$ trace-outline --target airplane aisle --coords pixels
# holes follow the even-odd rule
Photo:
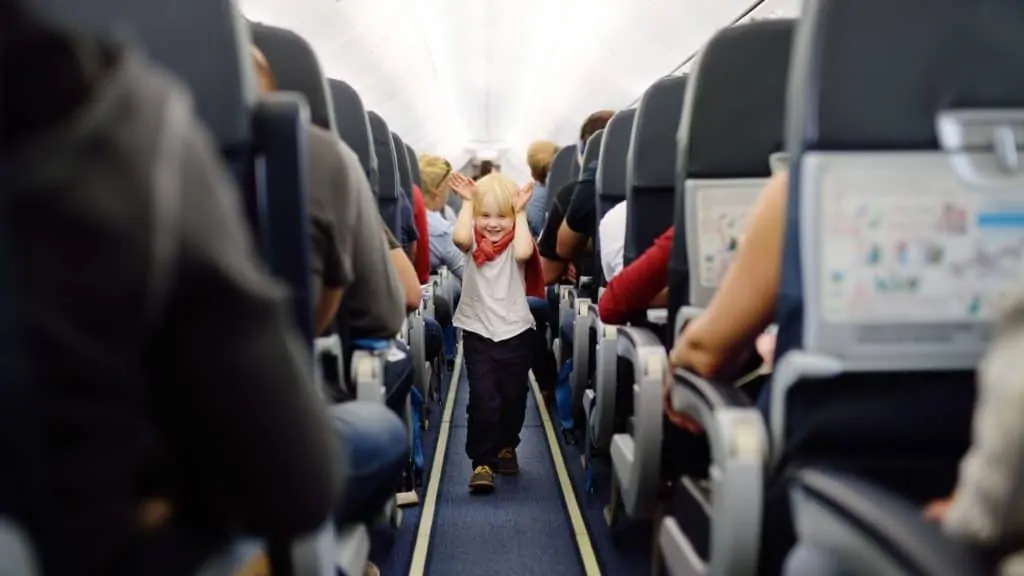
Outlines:
[[[426,574],[440,576],[456,575],[466,570],[485,570],[488,574],[518,576],[557,574],[563,576],[594,574],[594,570],[585,571],[573,527],[583,523],[571,521],[541,415],[531,392],[518,456],[521,470],[519,476],[497,476],[497,489],[491,496],[473,496],[466,487],[472,468],[464,452],[467,429],[468,384],[463,366],[457,371],[458,379],[452,404],[446,407],[437,449],[444,449],[443,470],[438,477],[436,499],[428,491],[417,549],[412,561],[410,575]],[[584,533],[585,546],[589,551],[589,540]],[[576,508],[575,497],[568,506]]]

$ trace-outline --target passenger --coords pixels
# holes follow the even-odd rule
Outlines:
[[[357,157],[340,139],[324,129],[310,125],[309,132],[310,205],[328,205],[336,220],[334,241],[342,260],[351,263],[343,283],[349,323],[355,336],[390,340],[398,333],[404,320],[401,303],[395,302],[396,297],[408,307],[419,304],[419,286],[407,257],[384,226],[368,182]],[[343,498],[334,509],[335,523],[371,522],[392,495],[409,455],[404,422],[399,416],[404,413],[405,401],[413,382],[411,356],[398,342],[399,350],[389,355],[385,367],[386,407],[370,401],[341,402],[330,407],[330,415],[336,434],[348,442],[348,477]],[[265,56],[253,46],[251,50],[261,90],[267,93],[276,89],[276,82]],[[379,293],[367,292],[367,285],[380,289]],[[326,323],[333,322],[333,313]]]
[[[453,237],[455,244],[472,258],[467,259],[464,293],[455,315],[454,324],[463,330],[463,347],[469,385],[468,424],[466,450],[474,469],[469,485],[471,492],[489,493],[495,488],[494,473],[518,474],[516,450],[525,416],[528,387],[528,374],[533,360],[533,320],[527,304],[527,295],[541,295],[544,289],[538,253],[527,224],[526,209],[532,194],[532,184],[518,190],[514,182],[497,172],[475,183],[458,173],[452,173],[451,188],[464,199]]]
[[[924,512],[929,519],[941,522],[945,531],[951,536],[994,559],[1000,576],[1024,576],[1024,505],[1021,488],[1024,484],[1024,420],[1020,416],[1024,408],[1024,381],[1020,374],[1020,358],[1024,352],[1024,300],[1017,300],[997,328],[993,344],[978,369],[978,393],[974,412],[972,445],[961,461],[959,479],[953,496],[949,499],[932,502]]]
[[[557,193],[551,205],[540,237],[537,241],[543,264],[545,283],[549,285],[559,283],[576,284],[578,276],[592,276],[593,260],[584,249],[576,250],[575,246],[571,252],[560,251],[562,231],[573,198],[578,188],[583,195],[587,189],[591,195],[595,194],[596,163],[583,168],[579,181],[566,184]],[[605,127],[613,115],[613,111],[605,110],[592,113],[581,126],[578,148],[578,160],[582,161],[585,144],[593,134]],[[549,316],[550,322],[559,324],[562,328],[559,334],[562,341],[571,345],[574,338],[571,319],[565,316],[558,318],[557,304],[549,300],[549,306],[552,310]],[[572,311],[567,311],[563,314],[572,315]],[[585,241],[582,248],[586,248]]]
[[[428,283],[431,269],[430,262],[431,256],[430,249],[428,217],[424,198],[421,189],[417,184],[412,183],[413,211],[414,222],[418,238],[417,247],[413,259],[414,265],[419,283],[423,285]]]
[[[551,164],[555,155],[559,149],[558,145],[550,141],[534,141],[527,150],[527,160],[534,183],[534,194],[528,207],[528,219],[531,233],[535,238],[539,237],[544,225],[547,208],[547,199],[548,195],[547,182]]]
[[[415,224],[414,210],[411,202],[404,189],[399,189],[399,199],[400,235],[399,240],[403,249],[410,260],[414,260],[417,249],[417,245],[419,238],[419,234]]]
[[[598,227],[598,231],[600,242],[600,255],[605,281],[609,282],[621,272],[624,264],[624,249],[626,232],[627,212],[627,201],[621,201],[608,211],[602,218]]]
[[[45,396],[45,433],[52,440],[39,456],[46,471],[46,501],[20,501],[18,519],[29,531],[45,574],[193,574],[208,555],[241,531],[287,538],[312,531],[327,518],[340,483],[339,445],[312,384],[308,350],[293,323],[289,292],[264,272],[245,223],[238,190],[209,135],[195,115],[186,88],[136,53],[50,28],[24,12],[19,2],[0,5],[0,80],[4,88],[0,133],[8,241],[18,248],[6,254],[19,303],[20,358],[30,366],[33,386]],[[165,502],[156,518],[142,513],[155,498]],[[147,552],[167,544],[174,552],[157,559]],[[171,201],[174,211],[157,210],[161,197]]]
[[[755,343],[772,321],[780,285],[782,251],[788,190],[788,174],[780,171],[772,176],[752,208],[744,240],[738,248],[735,260],[727,271],[708,307],[700,316],[688,323],[676,340],[669,357],[672,366],[687,368],[706,378],[729,381],[748,367]],[[696,422],[673,411],[668,400],[668,387],[666,383],[666,413],[675,424],[691,429],[700,429]],[[768,416],[768,386],[764,386],[758,397],[758,405],[764,415]],[[616,280],[626,274],[625,269]]]
[[[588,245],[594,236],[597,223],[595,212],[596,208],[596,184],[597,160],[584,167],[569,200],[563,205],[565,209],[564,217],[557,232],[556,247],[558,256],[564,260],[573,261],[586,254]],[[586,141],[595,133],[606,126],[613,115],[613,111],[603,111],[592,116],[590,120],[589,132],[579,146],[580,161],[582,162]],[[585,130],[581,130],[582,138]]]
[[[455,245],[452,238],[453,225],[442,215],[451,191],[449,177],[452,173],[452,167],[448,161],[436,156],[422,155],[418,158],[423,185],[424,201],[428,211],[427,215],[430,239],[430,262],[432,270],[436,270],[443,266],[447,267],[451,274],[461,281],[464,272],[466,257]]]
[[[598,303],[598,312],[602,321],[609,324],[625,324],[644,314],[647,309],[667,306],[668,299],[668,269],[674,236],[674,226],[665,232],[638,258],[609,281]],[[602,253],[605,249],[604,237],[602,237]],[[621,266],[621,249],[619,264]]]

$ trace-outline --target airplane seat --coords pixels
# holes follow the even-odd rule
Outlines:
[[[939,524],[925,519],[919,506],[876,485],[852,475],[806,467],[793,477],[792,501],[799,540],[785,560],[783,576],[801,576],[807,574],[826,576],[874,576],[880,574],[895,574],[921,576],[978,576],[996,574],[999,557],[946,536]]]
[[[377,195],[377,200],[380,211],[386,225],[396,239],[401,239],[401,227],[399,203],[400,185],[398,173],[397,155],[391,136],[390,128],[384,119],[377,113],[369,110],[368,115],[373,145],[378,162],[378,169],[379,185],[374,191]]]
[[[571,354],[573,361],[573,369],[571,378],[573,417],[574,427],[583,425],[585,421],[583,402],[584,393],[589,387],[594,368],[592,350],[596,345],[596,338],[592,338],[594,322],[589,312],[594,302],[590,293],[593,288],[593,277],[580,276],[578,280],[578,286],[567,286],[561,291],[559,306],[559,345],[566,354]],[[601,128],[591,136],[585,145],[584,165],[597,164],[599,157],[605,130]],[[571,347],[562,342],[561,335],[570,331],[574,335]],[[562,326],[567,320],[571,325]]]
[[[1024,126],[1024,78],[1005,72],[1019,66],[1023,6],[1010,2],[993,2],[980,11],[972,4],[938,3],[924,20],[910,0],[856,2],[808,0],[796,33],[789,89],[787,147],[790,153],[790,198],[778,311],[780,348],[770,395],[769,427],[778,488],[785,489],[782,474],[814,468],[825,474],[846,474],[895,495],[914,507],[952,492],[959,460],[969,444],[976,369],[1006,298],[1019,293],[1021,264],[1018,256],[1024,237],[1020,223],[1022,175],[1017,163]],[[815,513],[808,496],[815,488],[804,479],[791,488],[793,519],[799,543],[834,552],[851,574],[865,573],[848,554],[856,540],[829,537],[858,513],[839,502],[827,513]],[[884,533],[883,538],[866,526],[855,538],[871,537],[873,553],[890,559],[910,555],[911,534]],[[928,554],[941,555],[945,543],[929,547]],[[903,573],[933,573],[921,568]]]
[[[577,144],[560,147],[553,158],[549,170],[547,184],[548,194],[546,199],[545,218],[549,213],[553,202],[561,188],[575,181],[578,171]],[[549,293],[548,300],[552,307],[549,328],[548,340],[556,358],[556,365],[560,366],[568,356],[567,351],[561,349],[560,334],[561,315],[556,304],[560,301],[563,289],[557,286],[548,286]]]
[[[633,413],[629,430],[612,436],[610,451],[614,473],[612,487],[612,514],[617,513],[616,501],[620,495],[627,515],[633,518],[646,518],[658,515],[656,506],[661,485],[661,461],[663,414],[662,387],[668,368],[663,327],[651,329],[637,325],[618,327],[617,332],[617,387],[633,391]],[[671,223],[670,214],[674,195],[675,133],[681,113],[687,76],[661,78],[649,87],[642,96],[635,115],[626,162],[626,199],[628,206],[624,256],[624,265],[628,265],[648,248]]]
[[[603,452],[608,449],[615,426],[618,363],[616,347],[616,327],[601,322],[595,303],[591,302],[588,312],[594,327],[595,339],[593,389],[585,391],[583,405],[586,412],[589,446]],[[598,228],[602,217],[613,207],[626,199],[626,165],[628,149],[636,113],[636,108],[617,111],[606,126],[600,152],[596,183],[596,215]],[[596,234],[594,239],[595,265],[599,290],[606,285],[600,254],[601,248],[600,234]]]
[[[549,192],[546,202],[545,212],[546,214],[549,210],[559,189],[575,180],[575,176],[578,172],[577,145],[573,144],[567,146],[561,147],[556,153],[552,160],[549,170],[547,184]]]
[[[137,44],[156,63],[172,71],[191,88],[197,112],[220,145],[225,161],[245,192],[246,212],[271,271],[291,286],[296,323],[306,337],[312,354],[312,306],[309,282],[309,247],[304,119],[309,115],[303,99],[279,94],[272,98],[258,98],[249,49],[249,28],[233,0],[203,0],[172,4],[123,0],[31,0],[29,7],[71,29]],[[307,542],[323,537],[322,530],[289,542],[271,540],[265,544],[276,572],[304,574],[330,574],[316,559],[306,557]],[[220,563],[227,575],[240,567],[235,561]],[[253,541],[240,539],[238,546],[245,547]]]
[[[17,523],[6,517],[0,516],[0,574],[7,574],[21,576],[38,576],[41,572],[36,551],[29,536]]]
[[[677,331],[708,304],[734,256],[749,212],[771,174],[770,156],[782,147],[787,82],[794,20],[772,19],[723,29],[709,40],[691,74],[678,133],[677,198],[674,215],[676,231],[670,263],[670,312],[680,310],[673,324]],[[688,460],[697,456],[686,455],[688,467],[702,472],[685,475],[676,485],[672,515],[666,517],[659,528],[659,543],[670,574],[710,571],[716,574],[754,574],[761,535],[761,494],[769,441],[762,416],[746,393],[732,383],[709,382],[684,369],[674,371],[673,402],[687,406],[707,434],[711,461],[702,463]],[[709,468],[721,473],[708,474]]]
[[[424,316],[426,307],[421,286],[419,307],[415,310],[408,313],[405,324],[405,332],[403,337],[409,347],[412,356],[415,387],[419,394],[418,407],[416,402],[412,402],[414,408],[418,408],[418,422],[414,424],[422,428],[427,423],[426,412],[428,405],[425,401],[429,394],[430,376],[431,371],[428,367],[428,361],[426,357]],[[406,144],[398,134],[392,132],[391,136],[396,153],[399,183],[406,196],[411,212],[414,203],[412,185],[412,172],[408,155]],[[420,238],[418,242],[429,242],[429,238]]]
[[[384,356],[387,346],[376,347],[365,345],[356,346],[356,341],[344,321],[348,315],[347,302],[343,299],[337,318],[335,335],[327,336],[333,349],[342,351],[338,374],[339,384],[343,377],[354,387],[356,398],[384,402],[385,398],[384,369]],[[337,131],[341,138],[356,154],[375,195],[379,187],[378,159],[375,152],[367,111],[358,93],[345,81],[328,78],[331,106],[334,111]],[[346,360],[350,371],[345,371]]]

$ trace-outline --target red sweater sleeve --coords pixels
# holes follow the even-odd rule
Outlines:
[[[602,321],[611,324],[623,324],[638,313],[646,310],[653,299],[668,286],[668,268],[674,235],[674,228],[670,228],[656,239],[653,245],[609,282],[599,302],[599,315]]]
[[[419,238],[414,260],[414,266],[420,283],[425,284],[429,281],[430,271],[430,240],[425,203],[420,188],[413,184],[413,207],[414,223]]]

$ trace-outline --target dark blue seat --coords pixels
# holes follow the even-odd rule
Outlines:
[[[607,450],[611,441],[617,409],[616,398],[618,394],[617,373],[616,331],[612,326],[606,327],[601,323],[595,304],[591,304],[588,311],[593,327],[595,346],[593,353],[594,359],[593,390],[584,393],[584,408],[587,412],[587,432],[591,445],[601,451]],[[626,179],[628,150],[636,114],[636,108],[617,111],[606,126],[600,152],[596,183],[596,206],[597,230],[603,216],[617,204],[626,200]],[[595,267],[599,290],[607,284],[600,255],[601,247],[600,233],[594,236]]]
[[[547,185],[549,192],[547,199],[546,211],[550,210],[550,208],[558,191],[563,187],[571,182],[575,181],[579,171],[579,163],[577,157],[577,145],[573,144],[560,148],[552,160],[549,170]]]
[[[649,518],[654,512],[661,483],[662,410],[662,382],[668,368],[667,353],[663,344],[664,328],[655,323],[654,330],[636,326],[625,326],[617,328],[617,377],[618,387],[633,391],[632,429],[612,435],[610,450],[614,473],[613,490],[620,490],[626,513],[631,517]],[[659,235],[669,227],[674,191],[675,135],[682,111],[687,76],[665,77],[651,85],[642,96],[636,112],[627,155],[626,180],[627,221],[623,264],[628,265],[648,248]]]
[[[392,132],[392,137],[396,155],[399,179],[399,184],[410,202],[412,202],[412,171],[405,142],[401,138],[398,134]]]
[[[177,74],[192,90],[198,113],[220,145],[226,162],[244,189],[248,217],[272,272],[291,286],[296,322],[312,346],[312,307],[310,285],[306,158],[305,154],[307,105],[299,98],[257,99],[255,78],[250,59],[248,26],[231,0],[199,0],[171,3],[126,0],[32,0],[28,5],[58,22],[87,33],[131,41],[143,48],[154,61]],[[270,542],[270,552],[275,571],[293,572],[291,546],[286,542]],[[320,574],[305,564],[307,542],[300,542],[295,557],[301,573]],[[323,540],[318,533],[309,545]]]
[[[790,193],[778,312],[777,370],[767,405],[771,435],[774,489],[787,490],[784,473],[797,471],[799,481],[791,501],[800,547],[824,551],[840,561],[844,574],[882,573],[866,554],[907,574],[944,574],[962,566],[950,558],[948,566],[920,562],[924,554],[945,558],[943,549],[955,546],[940,538],[924,544],[921,531],[874,533],[871,526],[856,527],[850,538],[826,540],[823,535],[858,518],[856,487],[847,500],[820,496],[830,490],[804,471],[827,471],[826,478],[856,478],[913,506],[951,494],[960,457],[969,443],[975,367],[991,335],[998,293],[1019,292],[1020,282],[997,272],[1003,265],[986,257],[1024,241],[1019,227],[1000,227],[1024,210],[1019,193],[1023,182],[1017,164],[1024,93],[1024,78],[1009,72],[1024,65],[1020,36],[1024,25],[1024,6],[1014,1],[930,3],[928,19],[919,19],[914,1],[808,1],[795,38],[787,123],[787,150],[790,155]],[[935,219],[908,223],[916,239],[946,254],[920,282],[920,291],[891,301],[887,291],[865,290],[854,308],[847,299],[863,272],[853,263],[841,268],[832,248],[847,240],[849,218],[836,219],[855,201],[877,216],[880,230],[893,218],[932,213]],[[866,539],[873,547],[859,559],[849,555]],[[878,237],[858,226],[869,243]]]
[[[389,126],[383,118],[375,112],[369,111],[368,116],[374,150],[378,161],[379,177],[379,184],[375,191],[380,211],[386,225],[397,239],[401,239],[401,223],[399,206],[401,190],[398,171],[397,155]]]
[[[413,147],[406,142],[406,150],[407,158],[411,170],[412,180],[416,186],[422,188],[422,183],[417,154]]]
[[[329,88],[333,105],[335,112],[338,131],[342,139],[358,156],[373,190],[379,190],[379,180],[378,159],[375,152],[368,114],[360,96],[350,85],[341,80],[328,79]]]
[[[678,135],[677,196],[675,207],[675,239],[670,267],[670,312],[686,304],[676,319],[676,334],[684,319],[693,318],[710,299],[744,229],[746,214],[771,174],[769,158],[782,147],[786,87],[794,22],[790,20],[767,20],[724,29],[710,40],[691,76]],[[767,433],[754,403],[731,383],[714,384],[680,369],[672,395],[702,422],[710,445],[710,462],[696,461],[704,455],[688,454],[687,470],[699,471],[698,478],[680,478],[673,515],[665,519],[660,531],[662,552],[671,570],[710,570],[723,573],[749,574],[756,568],[761,516],[761,472],[767,449]],[[709,466],[729,472],[727,480],[715,484],[710,494],[695,488],[706,475]],[[740,426],[746,449],[738,452],[729,445]],[[666,453],[678,452],[686,447],[665,446]],[[681,552],[685,549],[696,551],[696,558]]]

